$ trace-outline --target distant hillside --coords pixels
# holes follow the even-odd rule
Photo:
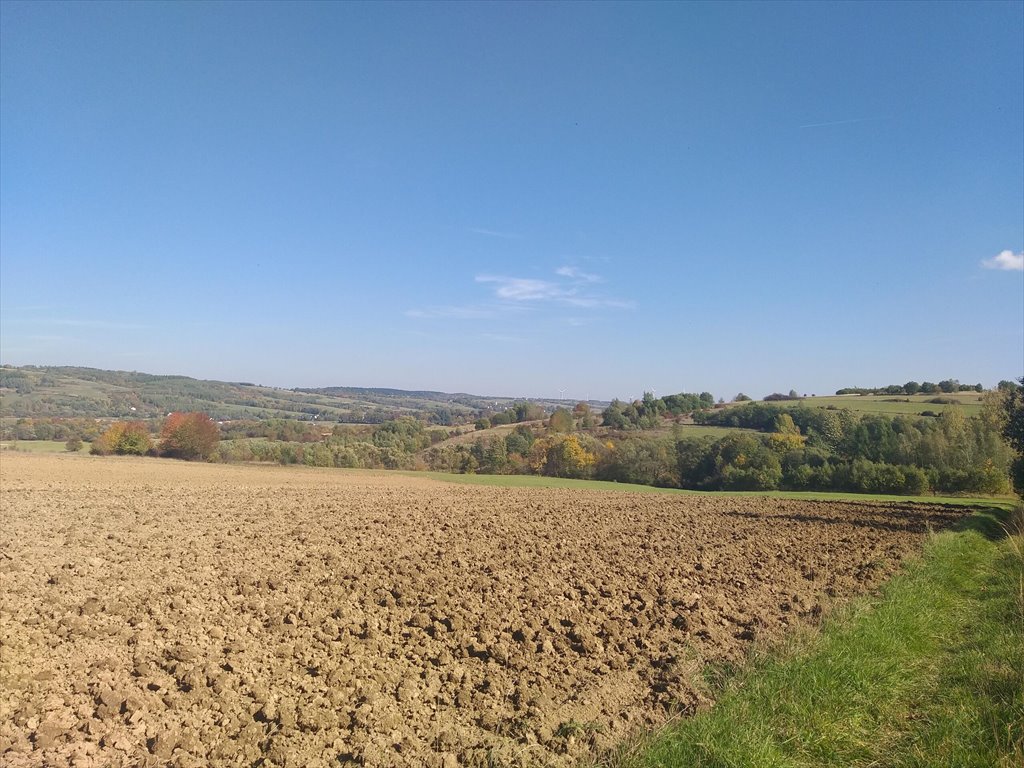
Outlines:
[[[128,418],[160,418],[172,411],[202,411],[219,420],[280,418],[357,423],[378,423],[408,414],[445,425],[471,421],[481,411],[508,406],[514,399],[434,392],[354,387],[333,387],[317,389],[283,389],[242,382],[226,382],[194,379],[189,377],[75,367],[27,366],[21,367],[1,366],[0,371],[0,418],[47,417]]]

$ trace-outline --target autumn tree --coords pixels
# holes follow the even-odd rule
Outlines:
[[[216,423],[207,414],[196,412],[188,413],[173,413],[165,420],[161,434],[160,448],[163,455],[189,460],[206,460],[212,455],[218,444],[220,437],[220,432]]]
[[[772,432],[769,436],[769,445],[775,450],[781,453],[790,450],[798,449],[803,446],[805,439],[801,434],[791,415],[787,413],[780,413],[775,419]]]
[[[547,448],[544,474],[551,476],[577,478],[586,477],[596,462],[596,456],[585,449],[575,435],[571,435],[563,439],[552,441]]]
[[[105,432],[92,442],[90,452],[97,455],[107,455],[111,454],[126,455],[145,455],[152,448],[152,442],[147,427],[143,422],[134,421],[132,422],[117,422],[111,425]]]

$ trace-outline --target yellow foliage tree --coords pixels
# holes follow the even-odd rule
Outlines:
[[[768,439],[771,448],[780,453],[801,448],[805,442],[806,438],[800,434],[800,431],[789,414],[784,413],[777,416],[774,423],[774,429]]]
[[[117,422],[110,426],[103,434],[93,441],[90,452],[94,454],[103,455],[114,453],[124,455],[144,455],[152,448],[152,442],[147,427],[143,422]]]
[[[584,448],[575,435],[570,435],[551,444],[548,448],[546,454],[545,474],[560,477],[581,478],[587,476],[596,462],[596,456]]]

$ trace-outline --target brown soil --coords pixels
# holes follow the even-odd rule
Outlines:
[[[5,765],[327,766],[352,761],[371,766],[565,765],[630,733],[705,703],[699,682],[702,663],[739,659],[754,639],[772,641],[794,624],[821,614],[823,601],[869,591],[918,548],[929,524],[940,528],[961,513],[932,507],[455,486],[404,476],[323,470],[211,466],[162,461],[6,454],[0,460],[0,761]]]

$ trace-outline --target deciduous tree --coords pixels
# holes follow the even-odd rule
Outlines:
[[[152,448],[152,442],[146,425],[138,421],[132,422],[117,422],[112,425],[92,443],[90,452],[99,455],[107,455],[112,453],[120,455],[144,455]]]
[[[172,413],[165,421],[161,434],[160,450],[164,455],[189,460],[207,460],[216,448],[220,438],[220,432],[216,423],[207,414],[196,412],[188,413]]]

